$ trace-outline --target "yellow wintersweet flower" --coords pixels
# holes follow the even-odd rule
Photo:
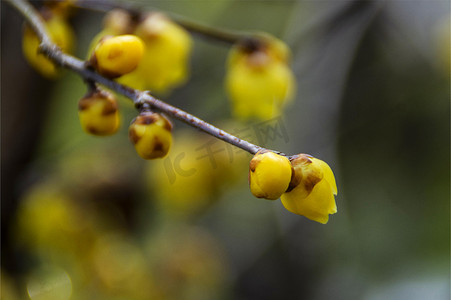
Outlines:
[[[18,289],[17,289],[15,280],[2,268],[1,270],[0,268],[1,284],[2,289],[1,291],[1,295],[3,299],[7,299],[16,300],[20,299]]]
[[[103,20],[103,25],[104,29],[102,32],[106,35],[114,35],[132,34],[135,24],[135,23],[132,17],[129,12],[123,9],[118,8],[109,11],[105,16]]]
[[[162,299],[159,288],[156,284],[155,279],[148,266],[147,258],[144,254],[139,246],[126,236],[116,232],[111,232],[100,237],[93,245],[91,256],[92,257],[91,266],[92,272],[91,276],[95,276],[101,289],[106,296],[104,299]]]
[[[113,37],[107,36],[100,40],[95,49],[91,61],[92,65],[96,68],[99,73],[110,78],[119,77],[132,71],[137,67],[143,57],[144,49],[144,45],[142,41],[139,37],[132,35],[121,35]]]
[[[265,152],[257,152],[250,162],[249,173],[249,183],[252,194],[258,198],[265,198],[271,200],[277,200],[287,189],[291,180],[292,172],[291,164],[287,158],[270,151]]]
[[[331,168],[323,161],[305,154],[298,154],[291,161],[294,171],[294,175],[290,183],[288,190],[281,196],[281,200],[286,209],[296,214],[302,215],[310,219],[323,224],[327,223],[329,218],[329,214],[333,214],[337,212],[337,208],[334,197],[337,193],[337,189],[335,179]]]
[[[147,111],[142,111],[135,120],[133,120],[129,128],[129,137],[134,145],[137,152],[143,159],[152,159],[165,157],[169,152],[172,142],[172,136],[171,132],[172,128],[170,121],[160,114]]]
[[[154,271],[158,276],[161,288],[164,289],[164,299],[217,299],[219,295],[225,295],[227,286],[227,279],[229,274],[228,261],[224,252],[224,247],[216,237],[202,228],[191,225],[190,222],[186,223],[171,222],[171,226],[167,226],[152,234],[152,238],[148,239],[146,252],[152,260],[152,264],[155,268]]]
[[[27,25],[24,29],[22,44],[23,53],[26,59],[31,66],[42,75],[48,78],[55,78],[58,74],[58,69],[53,63],[42,54],[38,53],[40,42],[34,31]],[[43,17],[46,19],[45,24],[50,37],[55,44],[60,47],[62,51],[68,53],[72,51],[74,38],[74,34],[71,28],[65,19],[55,14],[48,13]]]
[[[186,79],[188,75],[188,61],[192,46],[192,42],[189,33],[184,29],[170,20],[164,15],[160,13],[150,13],[145,17],[144,21],[139,24],[134,32],[138,36],[145,42],[145,50],[142,61],[135,71],[121,78],[119,82],[137,89],[149,89],[156,92],[165,92],[183,83]]]
[[[208,137],[201,133],[182,130],[177,132],[175,139],[177,140],[171,152],[165,159],[153,162],[148,165],[148,178],[154,198],[159,203],[161,211],[172,217],[181,218],[189,218],[203,211],[220,198],[221,192],[242,181],[247,168],[248,157],[245,151],[229,153],[227,144]]]
[[[59,15],[63,17],[67,17],[71,15],[74,11],[75,8],[74,5],[77,0],[45,0],[43,5],[54,13]]]
[[[80,123],[84,131],[90,134],[102,136],[116,133],[119,127],[119,115],[116,98],[111,93],[101,90],[95,90],[90,92],[79,101],[79,115]]]
[[[183,134],[178,134],[176,138],[177,142],[174,146],[167,158],[149,165],[149,180],[152,184],[154,192],[162,211],[166,212],[169,216],[189,216],[198,213],[207,207],[215,197],[213,197],[216,187],[215,180],[218,169],[224,169],[219,167],[215,169],[211,166],[208,158],[204,159],[198,159],[202,152],[196,149],[201,145],[203,141],[199,135],[189,132],[183,132]]]
[[[46,249],[61,252],[61,250],[76,252],[87,243],[89,243],[94,234],[92,227],[92,219],[89,211],[85,211],[78,202],[73,199],[52,181],[40,183],[33,187],[24,195],[17,212],[17,222],[15,234],[18,236],[18,240],[25,245],[34,248]]]
[[[233,112],[236,117],[243,119],[248,119],[254,117],[262,119],[267,119],[281,114],[284,107],[292,98],[295,92],[295,78],[288,64],[290,56],[290,52],[287,46],[281,41],[267,35],[243,41],[233,47],[229,56],[227,66],[227,72],[225,80],[225,85],[233,106]]]

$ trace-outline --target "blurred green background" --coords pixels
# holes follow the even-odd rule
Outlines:
[[[168,159],[147,162],[137,156],[127,137],[127,126],[137,113],[127,99],[121,99],[122,129],[112,137],[97,138],[84,134],[78,122],[77,102],[86,92],[81,78],[67,71],[57,82],[43,79],[28,66],[21,55],[22,18],[5,3],[1,1],[2,197],[2,299],[210,299],[450,299],[450,3],[445,1],[134,1],[137,5],[181,15],[205,24],[229,29],[266,31],[283,40],[291,47],[298,90],[296,99],[282,116],[272,120],[241,123],[233,120],[223,84],[228,45],[211,42],[195,36],[190,79],[187,84],[166,95],[160,95],[162,99],[240,136],[287,153],[308,153],[330,163],[338,183],[337,212],[325,226],[286,211],[279,201],[255,199],[247,187],[247,167],[251,156],[228,146],[175,121],[174,145]],[[101,28],[102,14],[80,10],[72,19],[77,36],[76,56],[84,58],[90,41]],[[183,170],[178,172],[174,162],[183,155]],[[208,147],[217,152],[211,157],[204,157]]]

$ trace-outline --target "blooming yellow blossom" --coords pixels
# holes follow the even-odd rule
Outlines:
[[[229,56],[227,66],[227,72],[225,80],[226,88],[233,107],[233,112],[236,117],[243,119],[248,119],[253,117],[265,119],[280,115],[284,107],[292,98],[295,92],[295,80],[292,72],[288,65],[290,56],[290,52],[287,46],[281,41],[266,35],[258,38],[243,41],[233,47]]]
[[[147,258],[137,244],[122,234],[112,232],[99,238],[94,244],[92,248],[91,261],[93,273],[103,291],[108,296],[103,299],[161,299],[159,288],[155,283],[155,279],[148,266]]]
[[[143,159],[152,159],[165,157],[169,152],[172,142],[172,136],[171,132],[172,128],[170,121],[163,116],[159,114],[148,111],[143,111],[138,116],[131,124],[129,130],[129,135],[130,139],[134,145],[137,152]]]
[[[36,34],[29,26],[25,26],[22,43],[22,47],[23,53],[26,59],[31,66],[42,75],[48,78],[55,78],[58,74],[58,69],[53,63],[42,54],[38,53],[40,42]],[[73,47],[74,34],[70,26],[64,18],[56,14],[46,13],[45,24],[50,37],[53,42],[60,47],[63,52],[70,53]]]
[[[149,164],[149,182],[151,182],[160,206],[163,211],[172,216],[189,216],[205,209],[212,201],[216,197],[213,197],[216,188],[215,179],[219,170],[212,168],[208,159],[198,159],[199,155],[199,151],[195,151],[203,141],[199,136],[190,132],[184,132],[176,136],[177,142],[168,157],[161,161]]]
[[[17,214],[17,224],[15,233],[25,245],[34,248],[39,248],[53,250],[59,252],[62,250],[75,252],[88,243],[91,239],[93,235],[90,213],[83,211],[82,207],[67,194],[52,182],[40,183],[30,189],[25,195],[21,201]]]
[[[114,35],[112,36],[118,35],[131,34],[133,31],[135,23],[132,17],[129,12],[123,9],[114,9],[109,11],[105,16],[103,21],[103,25],[104,29],[102,32],[106,35]]]
[[[244,180],[248,161],[247,153],[241,152],[228,153],[226,144],[218,141],[201,133],[184,130],[179,130],[175,138],[177,141],[170,153],[165,159],[153,162],[148,165],[148,175],[151,191],[158,202],[161,210],[171,217],[182,218],[188,218],[194,216],[203,211],[213,203],[219,199],[223,190],[229,190],[231,186]],[[214,154],[208,155],[209,148]]]
[[[186,223],[171,222],[171,226],[166,226],[164,229],[154,233],[151,240],[147,244],[147,253],[152,259],[161,286],[164,290],[164,299],[217,299],[219,295],[224,295],[226,291],[229,266],[222,244],[209,232]]]
[[[333,214],[337,212],[337,208],[334,197],[337,193],[337,189],[335,179],[332,171],[328,165],[324,161],[317,159],[305,154],[298,154],[291,161],[294,171],[294,175],[290,183],[288,190],[281,196],[281,200],[286,209],[296,214],[302,215],[310,219],[323,224],[327,223],[329,218],[329,214]]]
[[[251,191],[253,195],[259,198],[265,198],[271,200],[277,200],[287,189],[291,179],[292,171],[291,164],[287,158],[270,151],[265,152],[259,152],[254,156],[250,162],[249,175],[249,182]]]
[[[114,134],[119,129],[119,115],[116,98],[111,93],[101,90],[96,90],[90,92],[79,101],[79,117],[81,125],[84,131],[90,134],[99,135],[101,136]]]
[[[113,37],[107,36],[100,40],[95,49],[92,57],[91,62],[100,74],[112,78],[119,77],[136,69],[142,58],[144,50],[144,45],[142,41],[139,37],[132,35],[121,35]]]
[[[74,10],[74,5],[77,0],[45,0],[43,5],[54,13],[64,17],[69,17],[67,16],[73,15],[72,14]]]
[[[145,42],[145,50],[142,61],[135,71],[123,77],[118,80],[122,83],[138,89],[149,89],[156,92],[165,92],[183,83],[186,79],[188,75],[188,61],[192,46],[192,42],[189,33],[184,29],[173,22],[161,13],[150,13],[146,17],[136,28],[137,29],[133,32]]]
[[[2,287],[1,294],[2,298],[5,299],[17,300],[20,299],[17,287],[15,282],[11,276],[2,268],[1,270],[0,268],[1,284],[1,289]]]

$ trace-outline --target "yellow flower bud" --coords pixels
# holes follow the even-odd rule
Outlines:
[[[281,200],[286,209],[296,214],[302,215],[310,219],[323,224],[327,223],[329,218],[329,214],[333,214],[337,212],[337,208],[334,197],[337,193],[337,189],[333,172],[329,166],[325,162],[305,154],[299,154],[291,160],[294,172],[288,191],[281,196]]]
[[[246,56],[242,54],[251,54],[255,51],[263,51],[274,59],[287,64],[290,62],[291,56],[291,52],[288,46],[282,41],[266,33],[257,33],[254,37],[244,40],[243,40],[233,47],[231,51],[227,63],[228,68],[237,63],[241,60],[246,59]]]
[[[81,125],[84,131],[90,134],[102,136],[114,134],[119,129],[119,116],[117,102],[114,96],[108,92],[100,90],[96,90],[90,92],[79,101],[79,117]]]
[[[227,66],[227,72],[225,80],[225,85],[233,106],[233,112],[236,117],[246,119],[254,117],[262,119],[272,118],[282,113],[283,107],[290,101],[294,94],[295,88],[295,81],[294,76],[287,63],[289,59],[290,53],[288,47],[282,42],[272,37],[262,37],[259,39],[246,40],[233,47],[229,56]]]
[[[129,12],[123,9],[113,9],[106,14],[103,21],[104,27],[104,31],[109,32],[110,35],[118,35],[131,33],[134,23],[131,16]]]
[[[142,41],[139,37],[132,35],[119,35],[121,36],[109,37],[104,37],[97,45],[91,58],[91,63],[97,70],[101,74],[107,77],[112,78],[119,77],[132,71],[137,67],[141,60],[144,50],[144,45]]]
[[[286,157],[276,154],[273,152],[267,151],[269,152],[259,152],[254,156],[250,162],[249,173],[249,182],[251,191],[254,196],[271,200],[276,200],[287,190],[292,176],[292,168],[290,162]]]
[[[119,81],[122,83],[138,89],[149,89],[155,92],[165,92],[184,83],[188,75],[188,60],[191,52],[192,42],[189,33],[179,25],[173,22],[164,15],[160,13],[151,13],[136,27],[135,34],[141,38],[145,44],[145,50],[142,61],[134,72],[122,77]]]
[[[73,11],[76,0],[46,0],[45,2],[44,0],[44,5],[48,8],[54,13],[64,17],[71,15]]]
[[[48,78],[55,78],[58,74],[58,69],[53,63],[42,54],[38,53],[40,42],[37,36],[31,28],[27,24],[24,29],[22,44],[23,53],[26,59],[31,66],[42,75]],[[47,12],[45,17],[46,21],[46,28],[52,41],[61,48],[62,51],[67,53],[71,51],[73,46],[74,36],[73,32],[69,25],[64,18],[54,14],[51,14]]]
[[[113,9],[108,12],[105,16],[103,22],[104,28],[92,39],[88,49],[87,56],[87,60],[91,59],[93,54],[94,50],[101,40],[107,37],[122,35],[131,34],[136,26],[135,22],[130,14],[126,10],[120,9]]]
[[[168,153],[172,143],[172,134],[171,136],[172,125],[168,119],[159,114],[147,111],[145,111],[140,113],[136,119],[132,121],[129,130],[129,137],[134,145],[137,152],[143,159],[152,159],[165,157]]]

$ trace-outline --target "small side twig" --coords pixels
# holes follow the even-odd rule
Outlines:
[[[62,52],[61,49],[52,42],[45,28],[44,22],[34,7],[24,0],[6,0],[10,5],[20,12],[37,35],[41,42],[39,51],[45,55],[56,64],[62,67],[70,70],[80,75],[85,81],[98,83],[132,100],[138,108],[144,105],[149,105],[152,109],[156,109],[189,125],[252,154],[256,153],[264,148],[241,139],[214,126],[178,108],[168,104],[152,96],[149,92],[145,91],[136,90],[104,77],[97,73],[93,70],[86,67],[86,62]]]

